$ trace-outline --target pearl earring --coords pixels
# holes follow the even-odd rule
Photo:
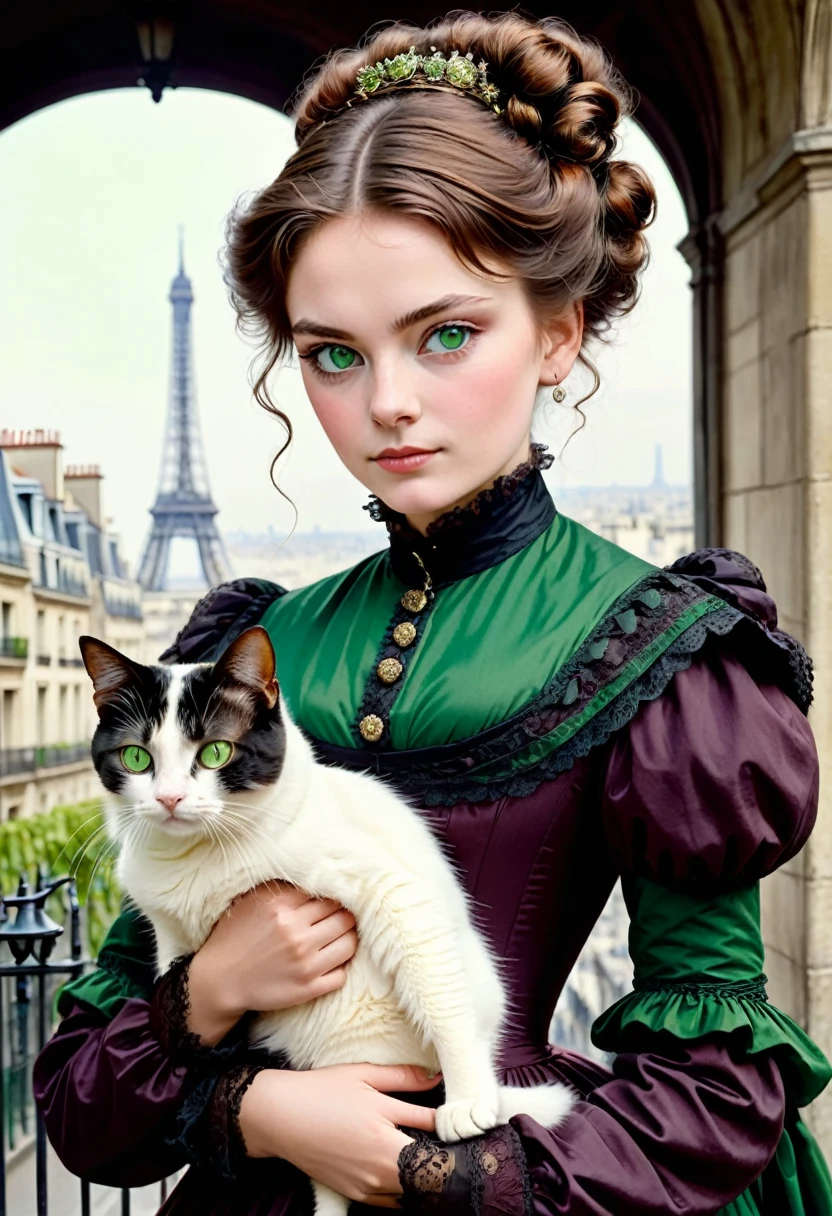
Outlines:
[[[553,388],[552,395],[553,399],[556,403],[560,404],[566,399],[567,393],[566,389],[559,384],[558,384]]]

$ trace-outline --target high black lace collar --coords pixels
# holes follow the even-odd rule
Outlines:
[[[554,459],[543,444],[531,444],[530,459],[496,481],[491,487],[482,491],[469,503],[452,509],[430,524],[424,536],[409,525],[404,515],[393,511],[374,495],[365,507],[373,519],[385,523],[389,534],[391,563],[396,576],[410,587],[422,587],[427,570],[434,587],[460,580],[494,566],[526,547],[548,528],[555,516],[555,506],[540,472],[550,466]]]

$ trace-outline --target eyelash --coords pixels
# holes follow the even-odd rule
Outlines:
[[[448,321],[433,328],[425,337],[425,343],[436,333],[449,328],[458,328],[468,332],[470,336],[464,347],[456,351],[446,351],[448,356],[461,354],[470,348],[482,331],[472,324],[455,321]],[[345,372],[335,373],[328,372],[321,368],[316,361],[316,356],[323,350],[331,346],[344,344],[330,343],[322,343],[307,352],[298,355],[302,360],[309,361],[313,373],[323,380],[332,381],[340,379]]]

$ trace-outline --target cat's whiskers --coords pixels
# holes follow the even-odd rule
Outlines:
[[[53,873],[57,868],[58,864],[68,849],[72,842],[78,834],[84,830],[88,824],[96,819],[102,813],[99,811],[92,814],[72,833],[59,853],[52,863]],[[106,829],[105,823],[95,830],[98,832],[102,826]],[[96,833],[91,833],[91,837]]]
[[[238,858],[243,877],[247,880],[248,889],[257,885],[257,878],[242,849],[242,841],[232,832],[229,826],[219,820],[216,825],[218,831],[223,833],[234,855]]]

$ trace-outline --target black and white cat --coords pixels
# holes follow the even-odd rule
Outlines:
[[[443,1072],[446,1100],[437,1113],[437,1135],[446,1142],[469,1138],[523,1112],[549,1127],[563,1119],[574,1101],[564,1085],[514,1089],[498,1085],[495,1062],[506,1000],[494,959],[473,924],[468,903],[451,866],[423,819],[376,778],[318,764],[308,743],[280,703],[272,644],[264,628],[244,631],[215,665],[141,666],[93,637],[79,640],[85,664],[94,685],[99,721],[92,743],[93,761],[108,791],[108,831],[120,848],[118,871],[123,887],[154,926],[160,975],[176,957],[197,951],[234,898],[266,880],[281,879],[316,896],[336,899],[356,917],[359,943],[341,988],[304,1005],[258,1016],[251,1031],[254,1043],[285,1054],[297,1070],[341,1063],[415,1064]],[[318,1216],[344,1216],[349,1201],[314,1182]]]

